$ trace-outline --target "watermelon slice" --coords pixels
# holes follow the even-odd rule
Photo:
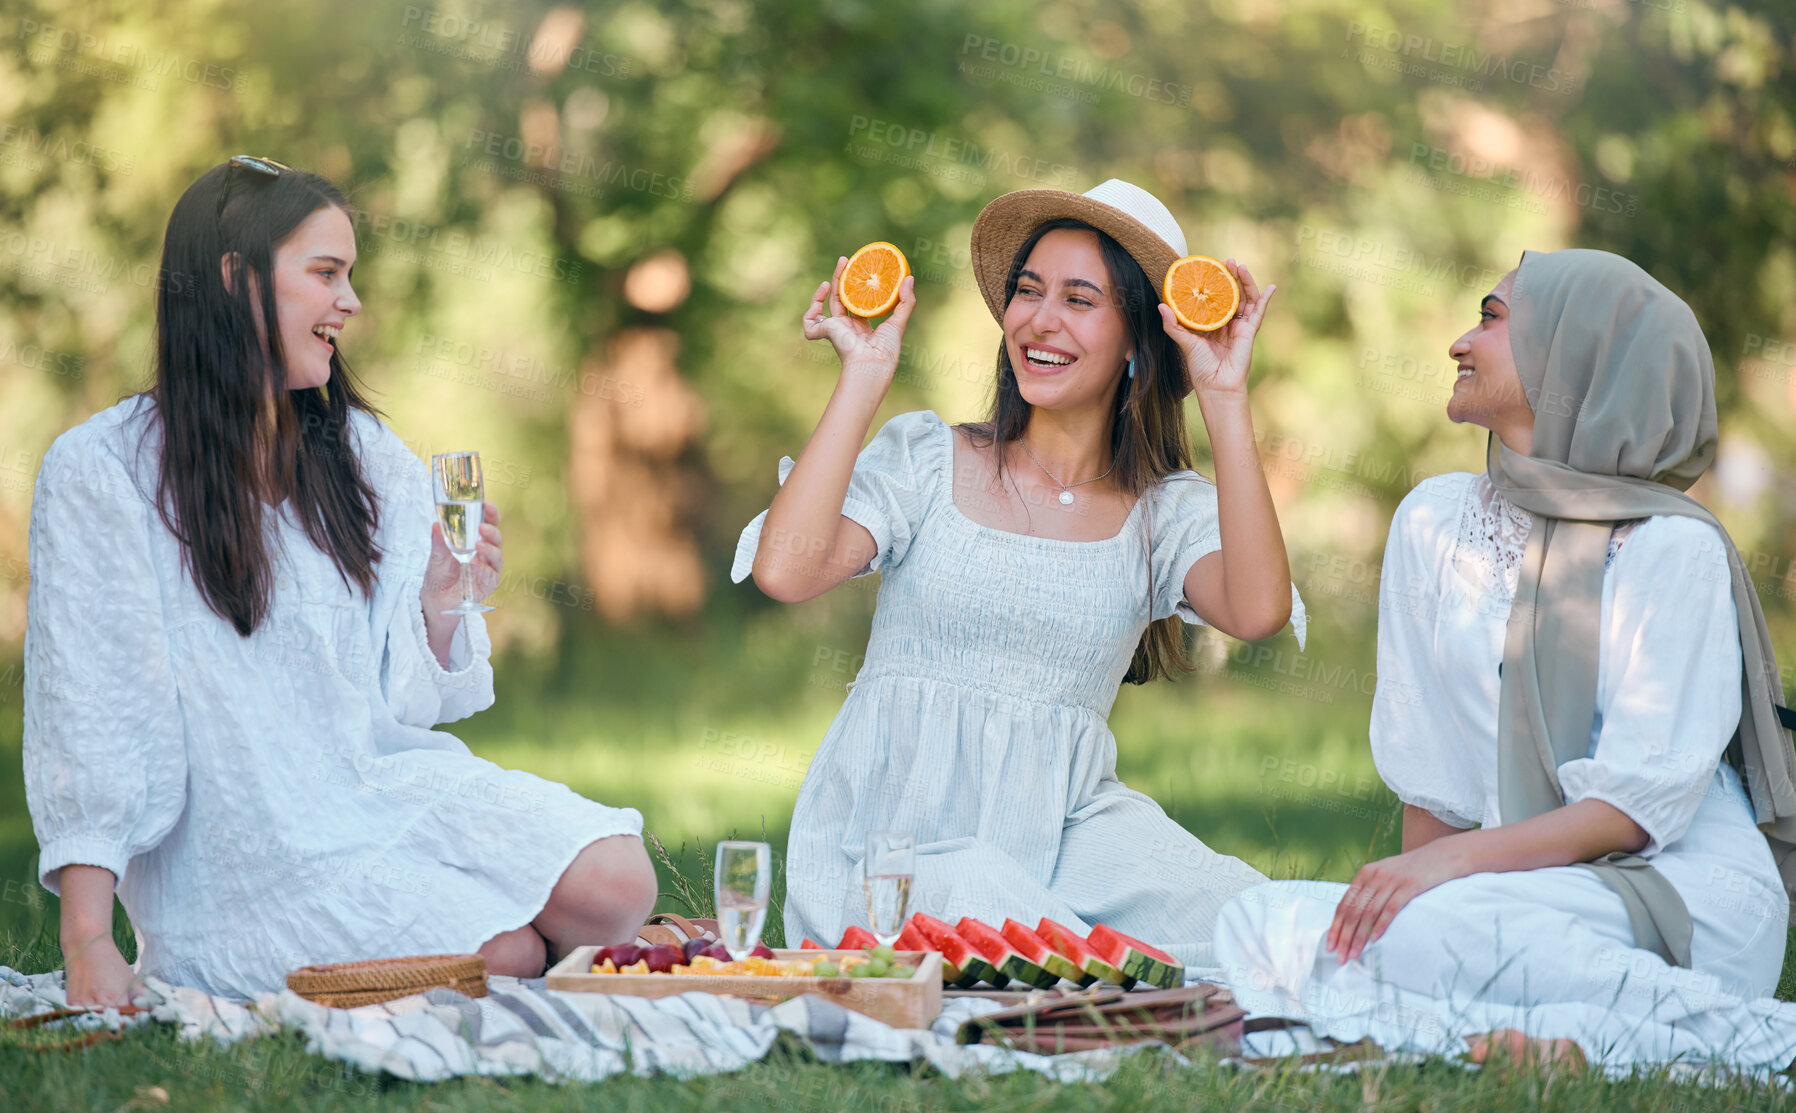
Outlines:
[[[1048,972],[1021,954],[998,931],[970,917],[963,917],[955,927],[955,931],[1008,978],[1041,988],[1047,988],[1059,981],[1059,976]]]
[[[951,963],[962,971],[961,984],[969,986],[982,980],[1000,989],[1008,984],[1008,977],[999,971],[951,927],[944,922],[922,913],[915,913],[906,927],[914,927],[930,944],[930,949],[938,951],[943,955],[945,964]]]
[[[1074,960],[1052,947],[1039,935],[1023,924],[1007,918],[1001,929],[1001,934],[1023,957],[1035,963],[1051,974],[1077,983],[1081,986],[1090,985],[1096,978],[1085,973]]]
[[[1100,958],[1091,951],[1082,936],[1068,928],[1044,917],[1037,926],[1036,933],[1051,947],[1074,962],[1087,977],[1083,985],[1099,978],[1127,989],[1136,985],[1136,980]]]
[[[894,943],[895,950],[902,951],[939,952],[939,948],[930,943],[914,923],[914,921],[906,924]],[[959,965],[944,955],[943,962],[942,978],[944,985],[953,986],[971,985],[965,972]]]
[[[1104,961],[1128,975],[1159,988],[1167,989],[1181,987],[1184,981],[1184,965],[1166,953],[1099,923],[1094,928],[1087,941],[1091,951]]]
[[[804,938],[801,943],[800,948],[802,950],[810,949],[811,950],[823,950],[822,945],[808,938]]]
[[[878,946],[878,940],[867,930],[858,926],[851,926],[846,931],[836,949],[841,950],[856,950]]]

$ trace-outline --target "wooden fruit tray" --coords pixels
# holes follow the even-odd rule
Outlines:
[[[940,1015],[942,998],[941,955],[935,952],[897,952],[898,961],[918,966],[910,979],[686,974],[591,974],[596,946],[583,946],[574,950],[547,972],[545,983],[547,989],[657,998],[688,992],[703,992],[740,997],[771,1005],[803,994],[816,994],[896,1028],[925,1029]],[[860,951],[778,950],[774,954],[780,959],[840,958]]]

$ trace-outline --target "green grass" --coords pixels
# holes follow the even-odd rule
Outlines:
[[[925,1070],[877,1065],[827,1066],[786,1048],[738,1073],[690,1080],[620,1078],[587,1087],[473,1078],[423,1086],[367,1076],[305,1052],[300,1038],[287,1035],[224,1047],[179,1045],[167,1029],[145,1029],[79,1053],[35,1053],[29,1037],[0,1033],[0,1109],[13,1110],[437,1110],[573,1109],[851,1111],[1157,1109],[1638,1110],[1690,1113],[1736,1109],[1796,1109],[1796,1097],[1657,1080],[1548,1079],[1529,1071],[1468,1073],[1448,1064],[1379,1070],[1357,1077],[1173,1069],[1158,1055],[1132,1060],[1102,1085],[1063,1085],[1029,1074],[952,1081]],[[743,614],[712,630],[592,637],[563,647],[553,667],[513,661],[501,666],[499,705],[455,729],[481,755],[564,782],[599,800],[638,807],[668,853],[660,869],[664,909],[706,911],[710,845],[720,838],[766,836],[780,851],[803,767],[835,712],[863,641],[871,596],[849,592],[825,606]],[[1123,691],[1112,717],[1122,779],[1157,798],[1186,828],[1274,876],[1347,879],[1361,862],[1395,851],[1397,804],[1377,780],[1364,739],[1369,698],[1351,679],[1295,673],[1282,660],[1235,660],[1226,645],[1200,642],[1199,654],[1211,663],[1193,679]],[[60,968],[56,901],[35,884],[35,847],[21,783],[17,693],[0,711],[0,871],[0,963],[28,971]],[[1316,627],[1309,653],[1323,662],[1354,660],[1362,647],[1331,643],[1332,630]],[[136,956],[121,910],[115,932],[128,959]],[[1792,997],[1796,972],[1787,966],[1779,996]]]

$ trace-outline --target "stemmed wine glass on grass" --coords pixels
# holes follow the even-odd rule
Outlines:
[[[453,452],[432,455],[432,471],[437,513],[447,546],[461,567],[462,600],[459,605],[442,613],[449,615],[468,615],[491,611],[493,607],[477,602],[472,598],[471,563],[484,519],[484,496],[481,464],[478,452]]]
[[[914,868],[915,836],[908,832],[889,830],[875,830],[868,833],[864,863],[864,880],[871,933],[883,944],[889,947],[902,932],[907,915]]]
[[[722,944],[736,962],[749,957],[759,942],[765,920],[771,885],[770,846],[765,842],[724,841],[717,843],[715,866],[715,901]]]

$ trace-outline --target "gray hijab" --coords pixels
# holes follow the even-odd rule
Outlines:
[[[1601,597],[1607,547],[1615,522],[1661,515],[1681,515],[1707,522],[1719,531],[1726,547],[1743,654],[1742,718],[1725,757],[1740,770],[1758,823],[1771,845],[1788,892],[1796,898],[1796,751],[1774,712],[1783,695],[1760,601],[1731,538],[1709,511],[1684,492],[1716,459],[1717,425],[1712,354],[1690,308],[1628,259],[1591,249],[1524,253],[1510,300],[1510,344],[1534,417],[1532,455],[1520,457],[1491,436],[1487,454],[1488,476],[1504,497],[1535,515],[1505,636],[1499,715],[1499,813],[1504,824],[1530,818],[1565,804],[1556,768],[1587,753],[1595,716]],[[1690,966],[1691,919],[1681,896],[1645,858],[1621,851],[1585,864],[1625,902],[1637,944],[1680,966]]]

